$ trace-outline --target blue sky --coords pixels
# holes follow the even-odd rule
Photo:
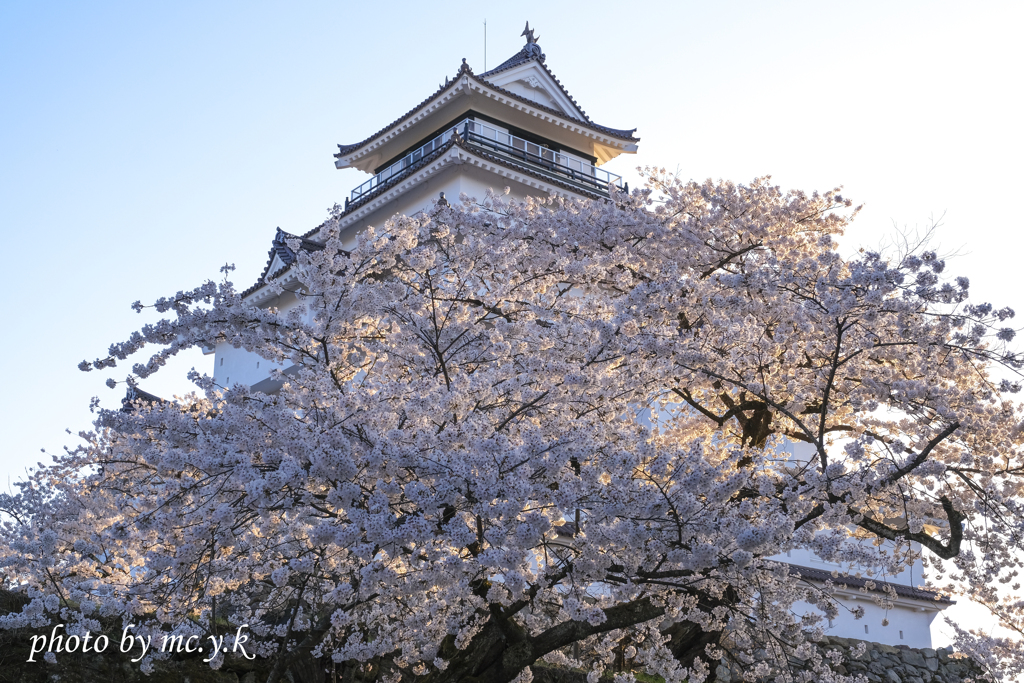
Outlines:
[[[768,173],[785,188],[826,189],[839,185],[866,208],[845,240],[846,249],[878,245],[898,228],[922,228],[942,216],[936,240],[944,251],[960,251],[946,270],[970,277],[977,297],[1024,312],[1019,276],[1024,224],[1018,205],[1024,179],[1021,123],[1024,3],[881,2],[652,2],[380,3],[306,2],[47,3],[7,0],[0,5],[0,227],[6,252],[0,289],[6,332],[0,336],[8,388],[0,397],[0,475],[4,485],[42,457],[76,441],[66,433],[89,427],[89,397],[116,406],[124,391],[105,388],[103,375],[76,371],[79,360],[96,357],[150,319],[128,308],[218,277],[221,264],[236,263],[235,284],[248,287],[261,271],[276,226],[298,234],[312,228],[366,175],[333,167],[334,145],[363,139],[421,101],[466,59],[479,73],[484,67],[483,20],[488,24],[488,64],[491,68],[521,48],[523,23],[530,19],[551,68],[596,123],[639,130],[640,152],[607,165],[636,184],[636,165],[662,166],[694,179],[725,178],[741,182]],[[185,392],[188,368],[212,369],[210,358],[193,352],[142,386],[162,396]]]

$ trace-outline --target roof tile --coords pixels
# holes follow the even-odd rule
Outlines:
[[[562,118],[569,120],[596,131],[618,138],[631,141],[639,140],[633,135],[637,129],[617,129],[593,123],[575,100],[543,62],[544,55],[528,50],[528,46],[498,67],[487,72],[481,76],[475,75],[464,59],[454,79],[448,80],[429,96],[393,122],[362,141],[347,145],[338,145],[339,151],[334,158],[340,158],[360,148],[396,127],[402,122],[425,107],[444,92],[454,87],[462,75],[467,75],[475,81],[506,96]],[[541,104],[495,85],[482,77],[500,72],[534,59],[551,77],[566,96],[585,118],[579,119],[559,110]]]
[[[576,194],[596,199],[607,199],[606,195],[573,185],[537,171],[529,167],[486,152],[475,146],[471,146],[456,135],[444,145],[379,186],[348,205],[338,217],[344,217],[390,189],[399,181],[431,162],[455,146],[491,162],[525,174]],[[243,298],[253,293],[266,284],[267,280],[277,277],[289,270],[296,257],[284,242],[296,237],[278,228],[265,268],[259,279],[241,294]],[[324,248],[323,244],[308,238],[318,233],[326,224],[325,221],[298,238],[303,240],[302,248],[312,247],[308,250],[318,250]],[[285,266],[270,274],[269,270],[274,261],[274,257],[282,248],[291,255],[289,260],[282,256],[281,260],[286,262]]]
[[[312,233],[302,236],[293,235],[282,230],[278,227],[268,254],[268,261],[262,273],[255,283],[240,294],[243,298],[254,292],[266,283],[270,279],[286,272],[297,259],[297,253],[287,245],[287,241],[294,239],[300,240],[300,249],[304,251],[319,251],[325,248],[325,244],[307,238]],[[285,266],[278,268],[274,273],[269,272],[275,260],[277,256]]]
[[[790,569],[801,578],[812,581],[827,582],[857,587],[866,587],[868,581],[872,581],[876,585],[875,592],[882,592],[884,586],[891,586],[899,596],[921,600],[937,602],[944,605],[954,604],[953,600],[936,592],[916,588],[898,583],[894,583],[878,580],[860,578],[841,573],[835,578],[830,571],[791,564]]]

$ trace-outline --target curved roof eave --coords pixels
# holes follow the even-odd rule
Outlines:
[[[917,588],[903,584],[877,579],[871,580],[839,573],[834,577],[831,572],[822,569],[812,568],[800,565],[789,564],[789,568],[802,579],[821,583],[830,582],[836,585],[843,585],[866,589],[872,592],[884,592],[884,587],[891,587],[896,594],[901,597],[926,602],[932,602],[942,606],[940,610],[956,602],[950,598],[934,591]],[[869,582],[876,587],[869,588]]]
[[[379,196],[388,192],[398,183],[404,180],[410,175],[428,165],[436,160],[454,147],[458,147],[467,153],[522,174],[530,176],[547,184],[589,199],[607,199],[606,196],[560,181],[556,178],[539,173],[527,166],[518,164],[511,161],[469,146],[458,136],[454,136],[449,141],[429,155],[409,167],[401,174],[351,203],[337,218],[343,219],[355,212]],[[278,243],[293,238],[302,239],[304,248],[307,243],[323,248],[323,244],[309,239],[320,231],[328,222],[324,222],[300,236],[291,235],[278,228],[278,233],[270,251],[268,261],[263,273],[255,283],[241,293],[242,298],[247,298],[267,285],[268,281],[285,275],[292,267],[294,259],[272,273],[268,272],[273,263]]]
[[[493,74],[497,74],[534,61],[544,70],[565,96],[580,113],[585,121],[592,123],[590,118],[575,99],[567,90],[561,82],[546,65],[545,55],[539,54],[530,48],[529,44],[518,53],[495,68],[481,74],[479,78],[485,78]]]
[[[524,103],[539,110],[576,125],[584,127],[599,133],[631,143],[640,141],[633,135],[637,129],[617,129],[597,124],[588,119],[584,120],[570,116],[559,110],[549,107],[497,86],[480,76],[475,75],[464,59],[462,64],[454,79],[450,79],[430,96],[390,124],[362,141],[348,145],[338,145],[340,151],[333,156],[339,159],[352,153],[369,144],[384,134],[390,131],[426,107],[446,92],[456,87],[462,77],[466,76],[479,84],[507,97]],[[575,101],[542,62],[537,62],[547,71],[569,99],[579,108]],[[486,73],[497,73],[497,69]],[[525,61],[512,65],[517,66]]]
[[[300,236],[285,232],[279,226],[268,254],[268,260],[262,273],[254,284],[242,292],[240,296],[244,299],[264,286],[268,281],[279,277],[288,271],[297,260],[297,254],[287,244],[288,240],[296,239],[300,241],[300,249],[309,252],[322,250],[327,245],[308,239],[308,235]],[[280,262],[284,264],[271,274],[270,270],[275,261],[275,257]]]
[[[427,165],[442,155],[447,151],[456,146],[470,154],[475,155],[502,166],[531,176],[546,183],[576,194],[594,199],[607,199],[607,196],[596,193],[559,180],[550,176],[539,173],[527,166],[517,164],[504,158],[489,154],[475,147],[470,147],[458,136],[453,136],[450,140],[429,155],[424,157],[418,162],[410,166],[400,174],[351,203],[338,218],[343,218],[360,208],[373,199],[390,190],[394,184],[404,179],[417,170]],[[321,224],[303,235],[305,239],[316,234],[325,224]]]

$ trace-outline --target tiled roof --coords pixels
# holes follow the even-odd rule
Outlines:
[[[334,155],[337,158],[357,149],[395,127],[404,120],[417,112],[428,104],[438,96],[455,85],[463,73],[472,73],[472,71],[464,59],[454,79],[450,79],[446,78],[445,84],[441,85],[437,90],[410,110],[388,125],[364,140],[360,142],[348,145],[338,145],[339,149],[338,153]]]
[[[831,572],[802,566],[789,564],[792,573],[803,579],[822,583],[830,581],[836,584],[857,587],[865,587],[868,580],[840,574],[838,578],[832,576]],[[882,592],[885,585],[890,585],[899,596],[925,601],[938,603],[944,606],[955,604],[954,600],[935,592],[915,588],[906,585],[881,581],[875,581],[874,592]],[[560,542],[570,542],[574,536],[572,524],[566,524],[553,528]]]
[[[607,195],[563,181],[524,165],[487,152],[476,146],[467,143],[455,134],[447,143],[378,186],[373,191],[366,193],[354,202],[350,202],[338,218],[343,218],[392,188],[395,184],[436,159],[455,146],[488,161],[535,178],[573,193],[596,199],[607,199]],[[279,276],[288,270],[295,259],[295,255],[284,243],[287,239],[297,238],[302,240],[301,248],[313,251],[323,249],[324,245],[309,238],[319,232],[327,223],[322,223],[300,237],[284,232],[279,228],[269,255],[267,264],[258,281],[241,293],[242,298],[248,296],[265,285],[268,279]],[[286,261],[286,265],[272,273],[268,272],[277,254],[281,254],[281,248],[288,255],[289,261],[283,255],[281,261]]]
[[[574,193],[584,195],[596,199],[608,199],[608,195],[575,185],[568,182],[564,182],[555,176],[544,174],[530,167],[487,152],[476,146],[470,146],[460,140],[458,146],[482,158],[510,169],[518,171],[530,176]]]
[[[939,603],[945,605],[956,604],[953,600],[936,592],[916,588],[902,584],[870,579],[860,578],[840,573],[834,577],[830,571],[796,565],[789,565],[793,572],[804,579],[819,582],[831,582],[837,585],[844,584],[851,587],[865,588],[868,581],[873,581],[875,588],[870,590],[877,592],[882,592],[885,586],[891,586],[898,596]]]
[[[581,195],[595,199],[608,199],[606,196],[589,189],[565,182],[524,165],[485,152],[479,147],[469,144],[456,134],[436,150],[389,180],[375,187],[373,191],[350,203],[338,217],[342,218],[384,194],[398,182],[432,162],[455,146],[484,160],[562,188],[576,195]],[[265,285],[267,280],[279,276],[288,270],[295,259],[294,253],[288,250],[291,260],[283,267],[273,272],[268,272],[274,256],[285,242],[295,237],[279,228],[265,268],[256,283],[241,295],[246,297]],[[301,236],[303,250],[310,244],[310,252],[325,248],[323,244],[308,239],[324,227],[325,223],[321,223]]]
[[[530,99],[504,89],[470,73],[470,77],[507,97],[512,98],[536,108],[576,123],[583,126],[618,138],[635,142],[640,140],[633,135],[637,129],[617,129],[594,123],[590,120],[572,97],[567,93],[562,85],[542,63],[541,65],[552,77],[566,95],[587,119],[579,119],[557,109],[540,104]]]
[[[377,187],[371,192],[365,194],[355,201],[350,203],[340,217],[345,216],[391,188],[393,184],[426,165],[454,146],[458,147],[487,160],[517,171],[577,194],[581,194],[598,199],[603,198],[608,199],[606,195],[562,181],[555,177],[541,173],[532,168],[489,153],[474,145],[467,143],[460,137],[456,135],[441,147]],[[323,226],[323,224],[305,233],[304,237],[315,235]]]
[[[144,391],[134,386],[129,386],[126,391],[126,395],[122,400],[122,412],[129,413],[133,413],[135,409],[135,404],[140,403],[150,405],[157,403],[165,403],[165,400],[157,396]]]
[[[386,182],[380,184],[370,192],[365,193],[356,200],[347,204],[344,211],[338,217],[344,217],[388,190],[398,181],[405,178],[410,174],[428,164],[451,148],[460,138],[454,134],[449,141],[428,155],[424,156],[420,160],[404,169],[399,173],[394,175]],[[315,234],[324,226],[322,224],[304,234],[305,238]]]
[[[298,236],[285,232],[278,227],[268,255],[268,261],[262,273],[255,284],[244,291],[241,296],[247,296],[265,284],[267,280],[283,273],[297,260],[297,254],[287,245],[287,241],[294,239],[300,240],[300,249],[304,251],[318,251],[325,248],[324,244],[307,238],[307,236]],[[275,261],[276,256],[284,265],[271,274],[270,269]]]
[[[286,265],[291,265],[297,258],[297,254],[287,245],[287,241],[295,239],[300,240],[300,249],[304,251],[319,251],[325,248],[325,244],[311,240],[303,236],[293,235],[282,230],[278,227],[270,250],[267,264],[261,278],[265,278],[276,256]]]
[[[481,74],[482,78],[514,68],[534,60],[551,78],[565,96],[581,114],[586,122],[592,123],[589,117],[579,104],[568,92],[561,82],[547,66],[545,62],[545,56],[540,50],[536,43],[528,43],[520,52],[493,69]],[[636,128],[631,131],[618,131],[624,133],[630,133],[635,132]]]
[[[496,67],[481,74],[481,78],[501,72],[528,62],[536,58],[541,62],[546,57],[542,54],[538,54],[537,50],[531,48],[531,44],[527,44],[524,48],[507,60]]]
[[[604,126],[592,122],[558,80],[542,61],[543,54],[539,56],[532,54],[526,59],[521,57],[528,48],[524,48],[521,52],[495,69],[488,71],[484,76],[508,69],[536,58],[538,63],[551,77],[566,96],[581,113],[585,119],[579,119],[557,109],[546,106],[495,85],[482,77],[474,74],[464,59],[454,78],[449,80],[428,97],[390,124],[362,141],[347,145],[338,145],[340,151],[333,156],[339,158],[362,147],[397,126],[403,121],[425,107],[442,93],[454,87],[462,75],[467,75],[475,81],[510,98],[599,132],[618,138],[631,141],[637,141],[633,134],[637,129],[617,129]]]

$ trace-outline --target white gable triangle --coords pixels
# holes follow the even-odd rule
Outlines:
[[[485,77],[488,82],[539,104],[558,110],[571,117],[580,120],[587,120],[584,114],[572,101],[547,71],[535,61],[535,59],[515,67]]]
[[[275,273],[286,265],[287,265],[279,255],[275,253],[270,265],[266,272],[267,277],[273,276]]]

